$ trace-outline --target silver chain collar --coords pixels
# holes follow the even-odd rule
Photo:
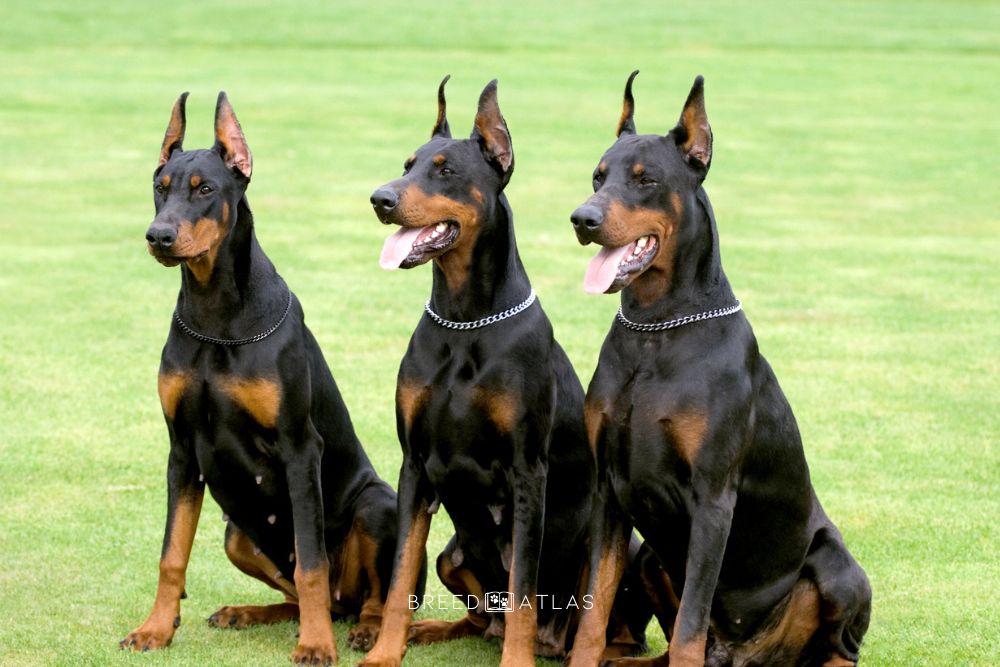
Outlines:
[[[661,322],[651,323],[637,323],[626,318],[620,305],[616,318],[622,325],[631,330],[643,332],[657,332],[678,327],[695,322],[727,316],[738,312],[743,308],[741,303],[738,299],[734,305],[724,308],[720,308]]]
[[[178,310],[174,310],[174,320],[183,332],[193,338],[200,341],[219,345],[230,346],[240,346],[258,342],[271,335],[280,327],[287,317],[291,308],[293,296],[289,288],[288,293],[288,301],[284,312],[276,324],[267,330],[250,337],[241,339],[225,339],[212,337],[198,332],[189,327],[180,317]]]
[[[478,320],[467,322],[456,322],[445,319],[440,316],[431,309],[430,300],[426,302],[424,308],[429,317],[437,324],[445,328],[456,330],[469,330],[476,329],[491,325],[514,316],[531,306],[536,301],[536,295],[533,289],[531,289],[528,296],[525,301],[504,311],[489,316]]]

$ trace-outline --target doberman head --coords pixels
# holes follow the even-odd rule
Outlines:
[[[376,189],[370,197],[376,214],[382,223],[398,225],[402,228],[386,240],[379,263],[385,269],[412,268],[433,259],[444,274],[450,290],[457,291],[464,283],[478,242],[491,236],[490,226],[499,219],[494,210],[513,171],[514,162],[511,138],[497,101],[497,81],[491,81],[482,92],[472,132],[468,139],[453,139],[447,119],[444,87],[451,76],[445,76],[438,89],[438,115],[429,140],[405,161],[403,176]]]
[[[212,276],[220,248],[234,225],[238,208],[243,201],[252,171],[252,157],[237,119],[224,91],[219,93],[215,116],[215,143],[211,149],[184,151],[182,147],[186,127],[185,106],[188,93],[184,92],[176,101],[160,152],[159,163],[154,173],[154,198],[156,215],[146,234],[148,252],[161,264],[170,267],[183,263],[200,284],[206,285]]]
[[[696,77],[677,125],[665,135],[637,135],[633,118],[634,106],[632,86],[637,70],[629,76],[625,89],[623,110],[618,125],[616,142],[605,152],[593,174],[594,194],[570,216],[580,244],[595,243],[603,247],[589,265],[584,282],[584,289],[591,293],[613,293],[632,285],[641,303],[648,303],[668,291],[675,276],[677,257],[702,255],[697,248],[710,242],[711,226],[704,224],[706,217],[711,219],[710,207],[701,185],[708,172],[712,156],[712,133],[704,107],[703,77]]]

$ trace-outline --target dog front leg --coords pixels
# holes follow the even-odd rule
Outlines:
[[[704,664],[712,601],[717,586],[731,525],[736,498],[735,490],[727,488],[713,495],[706,491],[699,494],[703,499],[694,508],[685,569],[685,581],[669,647],[669,659],[671,667],[700,667]]]
[[[180,622],[180,601],[185,592],[186,572],[201,510],[205,484],[199,479],[198,467],[191,452],[178,442],[171,428],[172,445],[167,470],[168,503],[166,525],[159,567],[159,575],[156,596],[151,612],[145,622],[126,636],[119,644],[121,648],[136,651],[144,651],[166,647],[171,643],[174,633]]]
[[[534,665],[534,649],[537,630],[537,602],[536,598],[538,570],[544,524],[546,463],[536,458],[530,461],[525,460],[515,461],[513,473],[513,519],[511,553],[508,588],[512,598],[513,610],[505,615],[505,633],[502,652],[501,667],[514,667],[522,665]],[[522,445],[516,445],[514,451],[522,456],[526,448]]]
[[[289,443],[282,446],[295,453],[285,463],[285,473],[290,495],[294,528],[296,565],[294,579],[299,606],[300,631],[298,644],[290,657],[295,664],[331,664],[338,661],[330,614],[331,604],[330,596],[329,563],[325,544],[321,473],[322,439],[310,422],[307,426],[304,441],[297,446]]]
[[[400,473],[398,495],[398,542],[392,579],[383,612],[381,628],[375,645],[358,667],[395,667],[399,665],[405,651],[411,621],[416,605],[413,598],[425,557],[425,551],[431,518],[429,511],[430,503],[430,488],[421,465],[408,454],[404,458]]]
[[[569,667],[594,667],[600,663],[606,647],[606,630],[619,585],[629,560],[628,550],[631,527],[618,505],[608,480],[604,477],[599,484],[590,529],[590,576],[587,595],[583,598],[583,609],[581,622],[575,636],[573,648],[569,657]]]

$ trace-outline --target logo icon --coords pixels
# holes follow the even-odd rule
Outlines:
[[[487,612],[513,612],[513,605],[510,592],[506,591],[494,591],[492,592],[487,592],[485,596],[485,607]]]

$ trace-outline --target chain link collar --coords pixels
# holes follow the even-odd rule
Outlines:
[[[289,288],[288,293],[288,301],[284,312],[276,323],[267,330],[250,337],[241,339],[225,339],[212,337],[198,332],[189,327],[180,317],[178,310],[174,310],[174,319],[178,326],[184,333],[197,340],[203,342],[226,346],[240,346],[258,342],[266,338],[272,334],[280,327],[287,317],[291,308],[293,296]]]
[[[476,329],[491,325],[514,316],[531,306],[536,301],[536,294],[532,288],[527,298],[521,303],[506,310],[475,321],[463,322],[457,322],[444,319],[432,310],[430,299],[425,303],[424,308],[429,317],[437,324],[445,328],[456,330],[469,330]]]
[[[620,305],[616,318],[623,326],[634,331],[647,332],[657,332],[679,327],[690,323],[727,316],[738,312],[743,308],[741,303],[738,299],[735,304],[731,306],[707,311],[693,315],[689,315],[666,321],[653,323],[637,323],[626,318]]]

